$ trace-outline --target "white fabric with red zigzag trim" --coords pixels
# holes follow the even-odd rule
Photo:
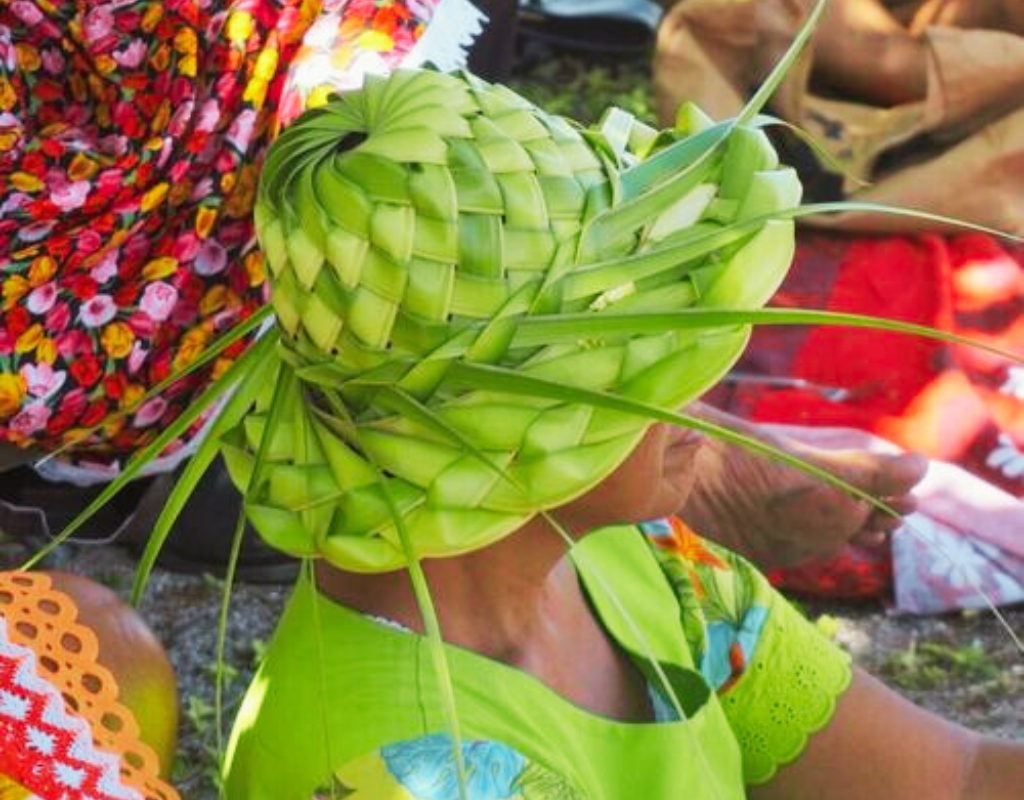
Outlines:
[[[42,800],[142,800],[141,793],[121,783],[119,758],[95,748],[90,729],[86,721],[69,713],[65,701],[57,688],[39,676],[35,652],[8,639],[6,622],[0,617],[0,775],[10,778]]]

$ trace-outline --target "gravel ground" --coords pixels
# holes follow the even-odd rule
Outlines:
[[[1024,658],[1008,633],[990,613],[978,613],[926,618],[891,617],[877,606],[856,607],[806,603],[804,611],[853,654],[856,661],[887,680],[917,702],[976,729],[1004,737],[1024,738]],[[184,799],[215,800],[217,795],[213,778],[216,746],[213,694],[217,623],[222,584],[212,577],[175,574],[157,570],[140,610],[168,648],[179,677],[182,708],[178,763],[173,774]],[[287,585],[237,585],[229,617],[226,652],[227,664],[226,719],[230,718],[287,595]],[[55,566],[86,574],[126,595],[133,571],[133,560],[119,548],[91,546],[66,555]],[[0,545],[0,566],[14,566],[25,554],[18,545]],[[1007,622],[1018,635],[1024,632],[1024,607],[1005,611]]]

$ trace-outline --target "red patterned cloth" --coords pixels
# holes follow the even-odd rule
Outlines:
[[[789,328],[759,329],[739,369],[748,372],[805,379],[812,386],[778,389],[742,382],[716,400],[733,412],[760,421],[853,427],[869,431],[906,448],[955,464],[1018,498],[1024,493],[1024,367],[978,349],[882,332],[823,327],[806,330]],[[1016,354],[1024,353],[1024,247],[1011,247],[984,235],[859,238],[804,233],[801,238],[794,267],[773,304],[865,313],[928,325],[990,343]],[[775,579],[788,588],[832,597],[861,598],[881,596],[893,587],[892,563],[888,555],[850,547],[834,561],[779,573]],[[847,395],[837,402],[828,390],[841,387]]]
[[[275,131],[305,108],[322,102],[329,92],[359,84],[365,74],[428,61],[445,70],[460,67],[484,19],[471,3],[452,0],[166,0],[0,0],[0,441],[50,452],[68,445],[63,460],[106,473],[172,422],[247,345],[239,341],[214,363],[138,404],[152,388],[190,365],[212,341],[253,314],[266,301],[264,271],[250,216],[261,162]],[[164,453],[177,451],[201,426],[201,421]]]
[[[208,380],[209,369],[181,381],[124,417],[116,415],[161,381],[192,362],[211,340],[254,312],[264,302],[264,278],[250,219],[258,168],[281,87],[278,63],[288,61],[309,22],[302,0],[236,0],[232,2],[120,2],[4,0],[0,5],[0,256],[3,313],[0,317],[0,440],[50,450],[69,442],[79,442],[70,456],[109,462],[142,446],[181,412]],[[241,342],[211,368],[220,372],[245,344]],[[80,442],[84,430],[105,422],[102,434]]]
[[[66,798],[72,800],[140,800],[142,795],[122,785],[119,777],[119,758],[94,748],[90,730],[83,719],[67,714],[64,701],[57,688],[39,677],[33,652],[8,641],[4,621],[0,618],[0,756],[0,781],[6,776],[17,776],[20,783],[41,797]]]

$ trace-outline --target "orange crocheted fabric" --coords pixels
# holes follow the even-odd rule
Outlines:
[[[112,674],[98,662],[99,650],[96,634],[77,621],[77,609],[72,598],[52,588],[50,578],[42,573],[4,572],[0,574],[0,774],[43,800],[179,800],[178,793],[159,778],[158,756],[139,739],[139,727],[131,711],[119,702],[117,684]],[[7,787],[0,777],[0,798],[19,798],[16,787]]]

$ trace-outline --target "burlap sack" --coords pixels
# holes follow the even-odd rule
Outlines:
[[[1024,37],[992,30],[927,27],[922,33],[929,46],[930,59],[927,96],[923,101],[884,108],[818,96],[808,88],[814,57],[813,41],[773,100],[772,111],[810,132],[831,152],[847,177],[842,185],[845,197],[907,207],[963,219],[1017,234],[1024,234]],[[655,60],[655,82],[659,114],[668,122],[682,100],[691,99],[718,119],[735,113],[789,45],[814,0],[679,0],[668,12],[659,30]],[[907,218],[849,213],[831,217],[816,217],[808,224],[853,231],[906,231],[932,227]]]

